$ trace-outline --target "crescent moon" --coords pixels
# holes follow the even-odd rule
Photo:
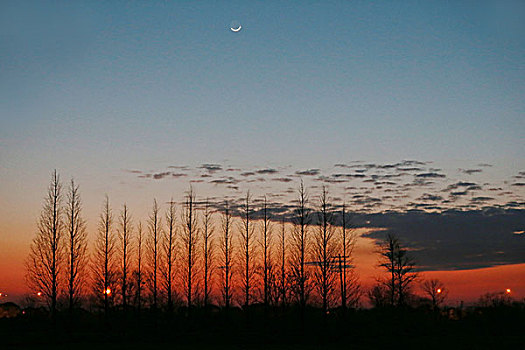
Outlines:
[[[231,28],[230,27],[231,31],[235,32],[239,32],[242,28],[242,27],[240,24],[238,28]]]

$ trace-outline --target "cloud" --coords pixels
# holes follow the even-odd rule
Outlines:
[[[428,201],[440,201],[444,199],[440,196],[427,193],[424,193],[419,199],[419,200]]]
[[[320,173],[320,169],[307,169],[309,170],[300,171],[296,171],[295,174],[299,175],[312,176],[318,175]]]
[[[475,183],[471,182],[464,182],[460,181],[460,182],[455,183],[448,186],[444,191],[449,191],[457,189],[461,187],[471,187],[476,186],[480,187]]]
[[[481,173],[482,171],[482,169],[457,169],[461,172],[466,174],[471,175],[475,173]]]
[[[204,164],[203,164],[198,168],[203,169],[211,173],[214,173],[223,169],[221,165],[217,164],[213,164],[208,163]]]
[[[172,165],[167,167],[169,169],[177,169],[182,171],[189,170],[189,167],[187,166]]]
[[[406,172],[417,171],[422,171],[423,169],[424,168],[416,167],[398,167],[397,170]]]
[[[414,175],[419,178],[442,178],[447,177],[443,174],[442,174],[435,172],[429,172],[425,173],[422,173]]]
[[[364,226],[385,228],[387,232],[372,232],[366,236],[377,239],[382,239],[386,233],[396,233],[406,245],[414,249],[413,254],[416,258],[419,266],[426,270],[445,270],[470,269],[509,264],[525,263],[525,235],[516,235],[512,232],[523,230],[523,222],[525,222],[525,210],[505,209],[491,207],[483,210],[448,210],[442,213],[428,213],[421,211],[411,211],[403,213],[383,213],[360,215],[354,215],[354,220]],[[365,221],[371,221],[368,226]]]
[[[246,177],[249,176],[251,176],[255,175],[255,172],[249,171],[248,172],[244,172],[239,175]]]
[[[269,169],[261,169],[256,171],[257,174],[274,174],[279,172],[275,169],[267,168]]]
[[[272,181],[283,182],[292,182],[293,180],[293,179],[285,177],[282,177],[278,178],[273,178]]]
[[[153,179],[162,179],[170,175],[172,173],[170,172],[160,172],[162,173],[158,173],[152,174]]]
[[[324,176],[320,176],[314,180],[319,181],[321,181],[327,183],[341,183],[348,182],[348,180],[347,179],[333,178]]]
[[[240,182],[240,180],[238,180],[232,177],[226,177],[224,178],[211,180],[210,183],[218,185],[226,184],[227,185],[234,185]]]
[[[481,196],[477,196],[479,197],[475,197],[471,199],[471,202],[476,202],[476,203],[489,201],[495,199],[491,197]]]
[[[525,186],[525,183],[520,182],[516,182],[518,183],[514,183],[510,185],[513,186],[520,187]]]
[[[468,194],[468,191],[466,190],[464,191],[459,191],[451,192],[450,195],[453,196],[464,196]]]

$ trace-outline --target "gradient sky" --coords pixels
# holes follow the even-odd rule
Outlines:
[[[139,182],[128,170],[155,173],[174,165],[187,165],[196,170],[203,163],[217,163],[247,170],[271,167],[295,171],[314,168],[333,169],[334,164],[356,161],[383,163],[412,159],[430,162],[448,175],[441,188],[468,177],[459,170],[491,164],[475,181],[499,186],[508,193],[498,203],[523,200],[523,186],[511,186],[522,181],[525,164],[525,2],[515,1],[373,1],[289,1],[114,2],[4,1],[0,4],[0,262],[0,271],[10,270],[10,261],[18,261],[12,273],[20,275],[23,258],[35,228],[35,223],[51,170],[57,168],[64,179],[74,176],[81,185],[86,214],[92,228],[104,193],[109,193],[116,203],[129,202],[141,217],[153,196],[180,196],[189,181],[166,183]],[[230,32],[229,24],[236,19],[244,26],[239,33]],[[201,188],[199,194],[206,195],[214,189]]]

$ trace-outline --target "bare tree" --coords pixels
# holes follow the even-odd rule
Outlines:
[[[115,239],[112,227],[113,225],[113,217],[108,196],[106,195],[99,221],[97,237],[95,243],[93,267],[93,274],[94,282],[93,284],[95,297],[99,300],[101,295],[103,296],[102,301],[104,312],[107,315],[113,302],[116,281],[115,264]]]
[[[401,245],[399,238],[392,234],[388,234],[385,241],[382,244],[380,248],[380,253],[381,259],[380,266],[386,269],[390,276],[384,283],[388,290],[390,295],[390,304],[393,306],[405,306],[412,284],[418,275],[415,271],[415,260],[409,255],[408,250]]]
[[[148,244],[149,258],[149,269],[150,281],[149,286],[152,297],[152,306],[155,311],[158,306],[158,279],[160,244],[161,226],[160,209],[155,198],[154,200],[152,210],[149,216],[148,222],[149,236]]]
[[[175,202],[171,198],[166,214],[166,232],[164,242],[165,259],[164,274],[164,287],[166,291],[167,301],[167,308],[170,313],[173,309],[173,284],[175,268],[176,240]]]
[[[294,210],[293,221],[294,225],[291,237],[290,264],[293,292],[303,313],[309,296],[310,287],[309,285],[310,275],[306,268],[306,260],[308,252],[308,233],[311,220],[311,212],[308,206],[308,195],[302,180],[299,188],[297,204]]]
[[[232,288],[231,284],[232,276],[232,234],[231,230],[232,220],[232,216],[229,207],[228,201],[225,201],[223,210],[221,226],[222,232],[221,244],[222,258],[222,264],[221,269],[223,270],[222,287],[223,302],[226,309],[229,309],[232,297]]]
[[[66,215],[65,224],[67,231],[66,237],[67,261],[66,274],[68,287],[67,288],[69,313],[72,313],[73,309],[78,306],[84,291],[86,278],[87,248],[87,240],[86,223],[81,214],[82,206],[80,196],[79,188],[72,179],[68,190],[65,214]]]
[[[50,184],[48,190],[38,222],[38,232],[32,242],[28,259],[26,263],[27,273],[26,277],[29,287],[37,293],[42,293],[50,309],[52,318],[55,319],[57,308],[57,298],[59,290],[59,278],[63,261],[62,244],[64,226],[62,218],[62,185],[56,169],[52,175]]]
[[[448,290],[445,286],[440,280],[436,279],[429,279],[431,280],[426,280],[422,283],[421,287],[424,293],[431,299],[432,303],[432,310],[438,310],[441,304],[444,302],[448,295]]]
[[[263,301],[266,308],[269,304],[270,294],[270,279],[272,271],[273,266],[272,265],[270,248],[271,246],[271,225],[270,217],[268,212],[268,208],[267,199],[265,195],[264,197],[262,211],[263,216],[262,239],[261,243],[263,252]]]
[[[131,267],[131,242],[133,233],[131,219],[127,205],[124,204],[119,217],[119,227],[118,232],[120,247],[120,256],[121,260],[120,269],[121,288],[122,306],[125,311],[128,305],[128,297],[130,292],[129,275]]]
[[[140,311],[142,307],[142,303],[143,293],[142,295],[144,281],[143,272],[143,243],[144,241],[142,224],[140,221],[137,226],[137,268],[135,273],[136,281],[136,301],[137,309]]]
[[[322,306],[323,312],[326,316],[335,288],[335,276],[333,272],[333,263],[336,256],[336,247],[335,236],[332,224],[333,216],[331,204],[329,202],[328,191],[324,185],[319,199],[318,222],[318,228],[315,235],[314,244],[314,257],[316,266],[316,270],[314,274],[316,287],[322,301]]]
[[[194,274],[194,268],[196,261],[196,247],[198,235],[197,226],[196,203],[196,196],[191,185],[187,192],[186,192],[182,216],[183,225],[182,238],[183,247],[185,251],[185,266],[186,274],[184,283],[186,294],[186,298],[188,309],[190,310],[192,306],[192,299],[194,291],[192,290],[194,282],[193,280]]]
[[[341,307],[345,310],[349,306],[353,307],[357,305],[361,292],[357,277],[354,271],[353,260],[353,252],[356,241],[356,235],[348,227],[348,220],[345,203],[343,203],[341,213],[341,229],[340,252],[337,259],[340,283],[340,287]]]
[[[281,221],[281,227],[279,239],[280,245],[280,293],[281,306],[284,308],[286,307],[287,299],[287,286],[286,255],[286,238],[285,223],[284,218]]]
[[[212,238],[213,240],[214,229],[213,225],[211,221],[211,213],[209,205],[209,201],[207,198],[204,204],[203,223],[203,249],[204,271],[203,275],[204,277],[204,306],[207,307],[209,303],[210,299],[211,291],[211,280],[213,272],[213,245]]]
[[[244,295],[244,308],[246,309],[249,305],[252,294],[251,290],[255,271],[253,257],[254,248],[252,243],[254,234],[254,228],[251,220],[253,211],[250,205],[251,197],[248,191],[245,198],[244,204],[241,208],[241,227],[239,231],[240,233],[240,243],[243,252],[240,259],[243,265],[243,269],[241,271],[241,288]]]

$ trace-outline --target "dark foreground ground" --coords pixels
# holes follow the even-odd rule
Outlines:
[[[308,310],[302,323],[299,311],[290,310],[285,313],[274,311],[264,312],[252,311],[246,314],[234,309],[227,312],[195,310],[189,315],[183,310],[170,315],[165,313],[114,313],[108,316],[79,313],[72,317],[67,314],[59,314],[54,323],[45,315],[22,315],[16,318],[0,319],[0,349],[206,349],[421,349],[525,349],[525,309],[521,307],[503,307],[471,310],[452,319],[444,315],[420,310],[382,309],[349,311],[344,314],[335,312],[325,317],[317,310]]]

